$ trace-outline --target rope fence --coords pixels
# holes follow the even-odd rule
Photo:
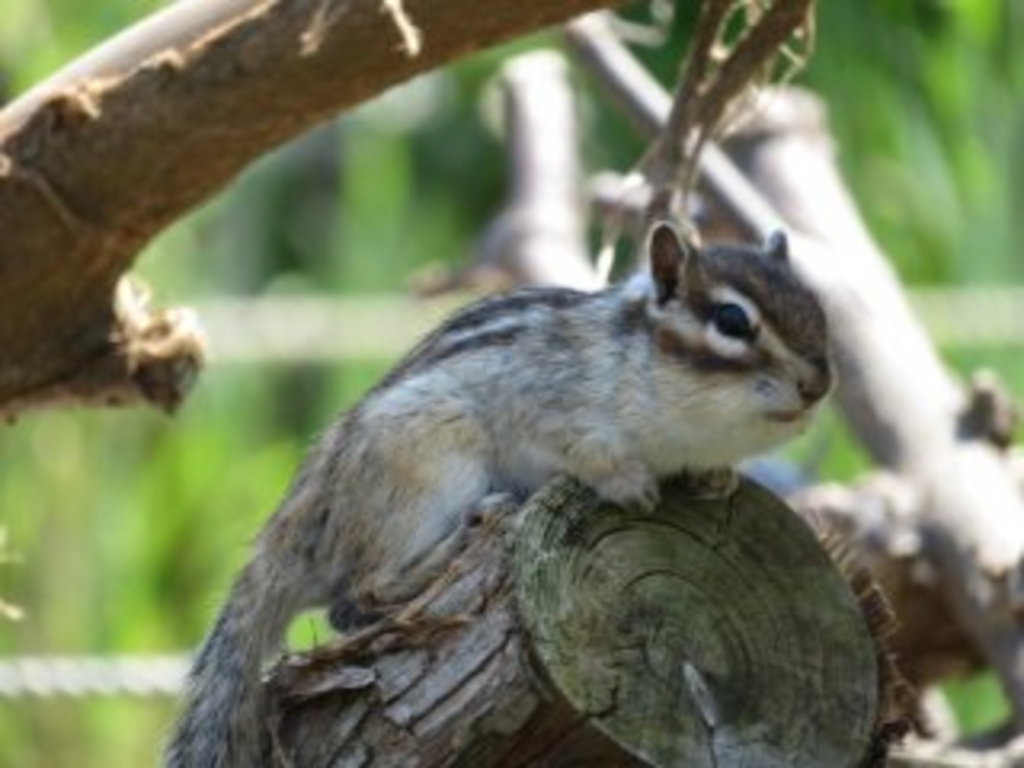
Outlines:
[[[208,335],[212,361],[228,363],[281,363],[386,360],[395,359],[449,312],[472,297],[464,295],[425,300],[399,296],[333,298],[304,296],[221,299],[193,304]],[[1024,286],[1004,286],[941,288],[918,288],[909,290],[910,304],[940,348],[1024,347]]]

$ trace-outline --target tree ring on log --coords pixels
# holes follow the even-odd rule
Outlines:
[[[573,705],[626,750],[654,766],[836,767],[864,764],[880,702],[874,644],[853,593],[810,528],[779,499],[746,478],[728,498],[695,498],[676,480],[665,485],[660,506],[654,514],[631,512],[600,501],[592,491],[567,478],[555,481],[531,499],[524,512],[513,555],[517,600],[541,667]]]

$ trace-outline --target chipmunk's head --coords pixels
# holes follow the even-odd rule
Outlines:
[[[660,366],[663,385],[671,386],[673,377],[684,401],[679,404],[689,422],[703,423],[715,435],[707,445],[709,464],[730,463],[772,447],[802,430],[813,411],[831,389],[832,381],[825,313],[813,292],[799,279],[790,262],[786,239],[780,232],[771,236],[763,248],[735,245],[698,248],[687,242],[671,224],[657,223],[650,232],[647,243],[653,290],[649,303],[656,354],[667,364]],[[695,389],[691,392],[683,386],[689,381]]]

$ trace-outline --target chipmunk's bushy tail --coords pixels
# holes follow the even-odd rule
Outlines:
[[[264,658],[279,647],[292,617],[301,609],[301,599],[280,575],[261,572],[260,562],[251,562],[239,576],[213,628],[200,649],[189,676],[184,708],[165,752],[165,767],[170,768],[257,768],[264,763],[268,743],[260,678]]]

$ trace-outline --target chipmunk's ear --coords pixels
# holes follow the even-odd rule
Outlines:
[[[764,249],[769,260],[775,261],[780,264],[789,264],[789,251],[788,240],[784,232],[780,230],[775,230],[769,234],[765,241]]]
[[[682,235],[676,227],[665,221],[659,221],[654,224],[649,233],[647,243],[647,250],[658,303],[663,304],[676,295],[681,281],[690,286],[699,280],[699,269],[697,248],[689,239]]]

